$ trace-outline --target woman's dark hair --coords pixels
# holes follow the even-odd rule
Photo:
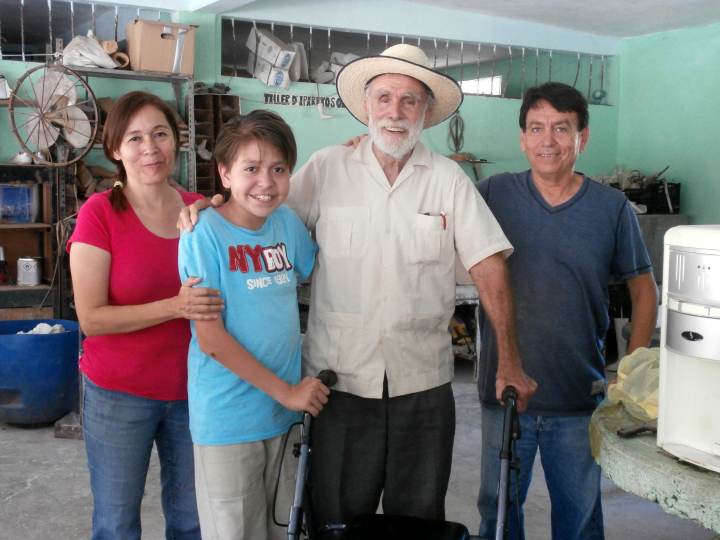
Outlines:
[[[224,124],[218,136],[213,153],[216,162],[230,169],[232,166],[239,151],[251,141],[265,142],[276,148],[281,154],[291,173],[297,161],[297,151],[296,142],[291,127],[277,114],[268,110],[255,110],[246,115],[237,115]]]
[[[522,130],[526,131],[526,119],[528,111],[535,106],[538,101],[543,99],[550,103],[554,109],[559,112],[566,113],[576,112],[578,119],[578,130],[583,130],[588,126],[589,120],[588,103],[584,96],[576,89],[566,84],[555,82],[547,82],[539,86],[529,88],[525,95],[520,109],[519,124]]]
[[[114,158],[114,154],[120,149],[124,136],[133,117],[141,109],[146,106],[152,106],[158,109],[165,116],[172,131],[176,145],[175,160],[178,156],[180,143],[178,123],[176,119],[177,114],[166,102],[154,95],[143,91],[132,91],[119,98],[110,111],[105,122],[102,140],[103,151],[106,158],[116,166],[116,181],[120,181],[123,187],[119,186],[114,186],[110,195],[110,201],[115,211],[124,211],[127,207],[122,190],[127,180],[127,174],[122,161]]]

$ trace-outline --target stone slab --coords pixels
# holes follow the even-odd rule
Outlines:
[[[633,438],[624,439],[616,435],[617,430],[641,422],[625,412],[621,405],[612,405],[606,399],[593,414],[590,430],[592,453],[605,475],[623,490],[657,503],[667,514],[692,520],[710,530],[720,533],[720,474],[681,461],[657,447],[655,434],[645,433]]]

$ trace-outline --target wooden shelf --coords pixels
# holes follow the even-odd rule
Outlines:
[[[0,223],[0,229],[50,229],[53,225],[46,223]]]
[[[0,286],[0,309],[30,307],[41,305],[45,306],[53,306],[55,290],[51,290],[50,285],[42,284],[35,286],[28,286],[6,285]]]

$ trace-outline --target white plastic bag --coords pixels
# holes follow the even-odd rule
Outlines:
[[[628,413],[639,420],[646,421],[658,418],[659,372],[659,349],[638,348],[630,355],[624,357],[618,366],[617,383],[610,385],[608,389],[608,399],[615,404],[622,402]]]
[[[118,67],[110,56],[106,53],[102,46],[94,37],[76,36],[68,43],[63,52],[63,65],[81,67],[97,67],[111,69]],[[92,34],[91,30],[88,34]]]

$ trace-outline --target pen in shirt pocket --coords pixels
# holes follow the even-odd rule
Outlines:
[[[444,210],[441,210],[439,216],[437,217],[441,217],[443,222],[443,230],[446,230],[446,224],[447,226],[446,217]],[[430,212],[427,212],[423,214],[425,215],[428,216],[431,216]]]

